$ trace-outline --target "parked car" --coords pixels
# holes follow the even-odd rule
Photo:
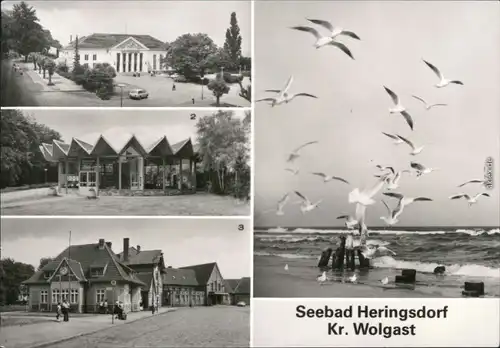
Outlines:
[[[241,301],[237,303],[237,306],[240,307],[245,307],[246,305],[247,304],[243,301]]]
[[[134,89],[129,92],[129,98],[139,100],[148,98],[149,94],[146,90],[142,89]]]

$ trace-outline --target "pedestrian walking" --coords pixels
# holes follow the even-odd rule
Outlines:
[[[56,319],[59,323],[60,319],[62,313],[62,309],[61,302],[58,302],[57,304],[56,315]]]
[[[104,301],[104,308],[105,314],[108,314],[109,310],[108,309],[108,303],[106,298]]]
[[[172,86],[172,91],[176,91],[176,86],[174,82]]]

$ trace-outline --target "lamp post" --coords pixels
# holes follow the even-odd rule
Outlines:
[[[47,182],[47,173],[48,169],[46,168],[44,168],[45,178],[45,185]]]
[[[123,107],[123,88],[126,86],[123,84],[117,84],[115,85],[121,89],[120,96],[120,107]]]

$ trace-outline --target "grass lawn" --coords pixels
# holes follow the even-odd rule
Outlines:
[[[248,216],[250,212],[250,204],[239,201],[231,197],[214,195],[205,193],[198,193],[193,195],[171,196],[130,197],[120,196],[103,196],[96,200],[91,200],[77,196],[46,199],[42,201],[20,202],[2,207],[1,215],[59,215],[63,216],[80,215],[103,215],[107,216],[116,215],[172,216]]]

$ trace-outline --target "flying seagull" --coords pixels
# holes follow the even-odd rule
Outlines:
[[[317,49],[329,45],[334,46],[340,49],[352,59],[354,58],[351,52],[348,47],[344,44],[335,40],[334,38],[327,36],[323,36],[315,29],[311,27],[305,26],[295,26],[290,29],[300,30],[298,31],[308,32],[315,36],[316,40],[314,47]]]
[[[399,171],[392,175],[388,177],[387,184],[388,184],[387,189],[389,190],[393,190],[398,188],[399,186],[399,182],[403,173],[411,173],[410,171],[406,170],[401,170],[403,171]]]
[[[283,215],[284,215],[283,209],[288,201],[289,199],[289,193],[286,193],[278,202],[277,206],[276,215],[282,216]]]
[[[437,67],[430,63],[422,59],[425,64],[437,75],[440,80],[440,82],[439,83],[435,85],[435,87],[440,88],[446,87],[450,84],[456,84],[463,85],[463,82],[462,82],[458,80],[450,80],[445,78],[444,76]]]
[[[365,244],[362,249],[360,249],[364,257],[368,259],[372,259],[375,255],[377,253],[390,253],[394,255],[396,255],[397,254],[393,251],[383,246],[381,246],[374,244]]]
[[[360,40],[359,36],[355,34],[355,33],[351,31],[347,31],[339,27],[335,27],[329,22],[325,20],[315,19],[309,19],[305,18],[309,21],[315,24],[322,26],[328,30],[330,31],[330,37],[333,39],[340,35],[344,35],[350,37],[354,39]]]
[[[318,207],[322,200],[320,200],[313,204],[310,200],[299,192],[297,191],[294,192],[303,200],[303,202],[300,208],[303,214],[313,210]]]
[[[409,197],[402,195],[404,194],[389,192],[384,192],[383,194],[390,197],[395,198],[397,198],[402,205],[405,206],[418,201],[432,201],[432,199],[425,197]]]
[[[468,184],[477,183],[481,184],[482,185],[486,184],[484,180],[480,180],[474,179],[476,180],[470,180],[458,186],[458,187],[462,187]]]
[[[325,174],[320,172],[313,172],[315,173],[311,173],[311,174],[322,177],[324,182],[326,183],[332,181],[332,180],[336,180],[349,184],[349,182],[342,178]]]
[[[488,193],[479,193],[472,197],[466,194],[460,194],[452,196],[449,198],[452,200],[463,198],[467,199],[468,203],[469,203],[469,207],[476,203],[477,203],[477,199],[481,196],[491,197],[490,196]]]
[[[285,170],[290,172],[294,175],[298,175],[299,173],[299,169],[286,168]]]
[[[399,98],[393,91],[388,88],[384,86],[384,88],[386,91],[391,97],[395,105],[395,107],[393,108],[389,108],[389,111],[391,114],[396,113],[400,113],[405,119],[411,129],[413,130],[413,121],[411,116],[407,112],[405,107],[400,103],[400,99]]]
[[[403,142],[403,140],[402,140],[396,135],[391,134],[383,132],[381,133],[392,139],[394,144],[397,145],[402,144]]]
[[[399,193],[385,192],[383,194],[390,197],[397,198],[399,201],[397,206],[392,212],[387,204],[383,200],[383,202],[387,209],[389,213],[389,217],[382,217],[380,218],[390,226],[396,224],[398,221],[398,217],[402,214],[404,207],[405,207],[417,201],[432,201],[432,199],[425,197],[415,197],[417,198],[410,197],[406,197]]]
[[[377,183],[372,187],[368,189],[361,191],[357,188],[350,192],[348,198],[348,203],[354,203],[366,206],[371,205],[375,203],[375,201],[372,197],[376,195],[382,188],[387,179],[383,178],[384,177],[378,179]]]
[[[422,98],[415,95],[412,95],[412,97],[420,101],[424,104],[427,111],[434,107],[441,106],[447,106],[447,104],[438,103],[434,104],[429,104]]]
[[[294,150],[293,151],[289,156],[287,160],[287,162],[291,162],[295,161],[298,157],[300,157],[299,151],[305,147],[310,145],[318,143],[318,141],[310,141],[300,146]]]
[[[398,137],[412,148],[412,150],[409,154],[414,156],[420,153],[424,148],[424,146],[417,146],[414,144],[409,140],[399,135],[398,136]]]
[[[417,178],[425,174],[428,174],[434,171],[438,170],[438,168],[432,168],[426,167],[423,165],[419,163],[413,162],[410,163],[411,167],[416,170],[417,174]]]
[[[387,203],[383,200],[382,201],[388,212],[388,217],[383,216],[379,218],[384,221],[387,225],[391,226],[396,224],[398,222],[398,218],[401,214],[403,210],[404,206],[400,202],[394,210],[391,210]]]
[[[340,215],[342,216],[338,216],[337,219],[345,219],[345,225],[347,229],[354,229],[354,228],[358,223],[359,222],[352,217],[353,216],[347,215]]]
[[[257,102],[263,101],[267,101],[271,102],[272,107],[286,103],[290,102],[294,99],[299,96],[304,96],[314,98],[318,98],[313,95],[308,93],[304,93],[290,94],[288,91],[293,81],[293,76],[290,76],[283,90],[264,90],[267,92],[272,92],[277,93],[277,96],[273,97],[264,98],[256,101]]]

